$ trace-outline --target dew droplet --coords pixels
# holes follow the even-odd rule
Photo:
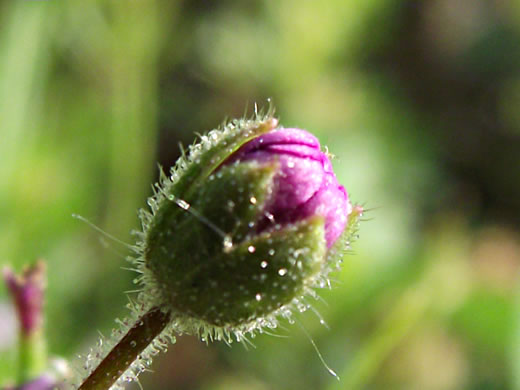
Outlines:
[[[272,223],[276,222],[275,221],[274,215],[268,212],[266,212],[264,213],[266,218]]]
[[[253,196],[251,197],[250,198],[250,202],[251,204],[255,204],[257,203],[257,199]]]
[[[177,201],[176,202],[179,207],[185,210],[188,210],[190,208],[190,204],[185,201],[181,199],[177,199]]]
[[[252,245],[251,244],[248,248],[248,252],[250,253],[254,253],[256,250],[256,248]]]
[[[231,236],[227,235],[225,235],[223,241],[224,251],[228,251],[232,249],[233,245],[232,239]]]
[[[288,160],[287,167],[290,168],[294,168],[295,164],[294,161],[290,160],[289,162]]]
[[[255,295],[255,299],[258,301],[261,301],[262,297],[260,293],[258,293]]]
[[[264,262],[263,260],[260,264],[261,268],[265,269],[268,265],[268,262],[264,260]]]
[[[289,271],[285,268],[282,268],[278,270],[278,274],[281,276],[283,276],[287,274],[288,272]]]
[[[273,249],[269,249],[268,253],[271,257],[272,256],[275,254],[275,250]]]

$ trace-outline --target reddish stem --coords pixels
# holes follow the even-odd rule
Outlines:
[[[171,313],[165,313],[156,307],[151,309],[139,319],[136,323],[118,343],[113,348],[81,385],[78,390],[108,390],[130,366],[144,349],[157,337],[170,321]]]

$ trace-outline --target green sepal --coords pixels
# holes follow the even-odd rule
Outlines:
[[[196,144],[190,148],[190,155],[197,155],[191,158],[189,163],[177,182],[172,185],[171,193],[180,198],[188,197],[187,193],[194,190],[210,176],[225,160],[247,142],[275,128],[278,121],[269,115],[261,120],[241,120],[245,123],[228,124],[226,128],[232,126],[230,130],[224,131],[219,133],[215,132],[211,132],[205,137],[205,141]],[[213,135],[219,140],[208,149],[198,153],[195,148],[202,148],[205,143],[211,143]]]
[[[175,295],[180,290],[187,288],[186,284],[198,270],[232,245],[243,240],[248,232],[254,232],[254,223],[263,210],[265,202],[272,190],[273,178],[278,168],[278,163],[262,164],[251,162],[225,166],[209,176],[206,182],[198,188],[191,198],[182,199],[187,210],[180,207],[175,198],[170,201],[165,200],[157,211],[149,228],[144,256],[147,266],[154,274],[164,292]]]
[[[178,278],[187,272],[192,272],[197,265],[205,262],[216,254],[225,249],[225,244],[229,245],[244,238],[246,232],[251,231],[250,224],[257,220],[273,184],[273,178],[277,170],[277,164],[259,164],[255,162],[228,165],[210,176],[192,197],[183,199],[186,210],[179,206],[175,199],[164,203],[158,210],[148,232],[145,256],[149,268],[156,271],[160,275],[172,274],[168,279]],[[254,203],[250,202],[254,198]]]
[[[311,285],[315,275],[319,273],[327,251],[324,235],[324,221],[322,217],[316,216],[292,225],[288,225],[284,229],[263,233],[235,246],[229,251],[222,251],[201,265],[197,270],[186,275],[171,304],[178,311],[200,319],[210,324],[221,326],[243,324],[265,316],[301,297],[304,293],[304,288]]]
[[[273,180],[280,167],[276,160],[269,163],[261,164],[255,161],[229,165],[223,167],[214,174],[210,175],[206,183],[201,186],[194,199],[194,204],[197,210],[201,210],[203,216],[229,238],[232,243],[241,242],[247,235],[255,232],[256,224],[265,208],[265,204],[273,190]],[[218,244],[222,246],[222,235]]]
[[[324,269],[330,271],[337,267],[346,251],[350,249],[350,245],[356,239],[360,221],[363,214],[363,209],[361,206],[355,205],[352,209],[348,216],[348,220],[344,230],[332,247],[328,250],[326,263],[324,265]]]

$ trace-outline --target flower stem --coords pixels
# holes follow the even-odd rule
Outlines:
[[[81,385],[78,390],[108,390],[130,366],[138,356],[161,332],[169,322],[171,315],[169,312],[165,313],[160,308],[154,307],[136,321],[136,323],[116,345],[112,349],[107,355],[84,381]]]
[[[19,343],[18,341],[19,363],[19,369],[17,381],[19,385],[26,383],[41,375],[44,372],[47,365],[47,355],[45,339],[42,331],[37,331],[27,335],[20,331]]]

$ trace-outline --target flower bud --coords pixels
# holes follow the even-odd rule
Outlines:
[[[237,333],[254,330],[273,322],[278,314],[289,316],[293,306],[301,303],[302,297],[323,283],[344,246],[361,210],[352,208],[345,190],[336,180],[328,155],[321,150],[317,138],[304,130],[279,127],[276,120],[269,116],[248,120],[233,121],[220,131],[214,131],[203,137],[174,168],[170,178],[163,176],[157,192],[149,201],[153,213],[142,212],[143,229],[142,240],[138,246],[141,257],[138,261],[146,291],[178,317],[195,320],[193,328],[223,329]]]
[[[42,310],[43,306],[45,285],[45,265],[42,261],[38,261],[34,266],[26,268],[22,275],[17,275],[9,268],[4,268],[4,278],[7,286],[13,298],[20,323],[22,336],[27,338],[36,332],[41,330],[43,319],[43,315]]]

